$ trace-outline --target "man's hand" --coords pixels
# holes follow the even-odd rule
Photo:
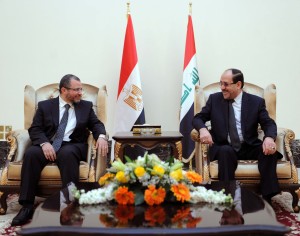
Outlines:
[[[274,138],[267,137],[264,139],[263,146],[263,153],[266,155],[271,155],[275,153],[276,151],[276,144],[273,139]]]
[[[108,141],[102,138],[98,138],[97,142],[96,143],[96,149],[98,149],[98,153],[99,152],[101,156],[106,156],[108,152]]]
[[[45,158],[50,161],[55,161],[56,159],[56,153],[52,145],[48,142],[47,142],[43,144],[41,148],[42,148]]]
[[[200,141],[201,143],[206,144],[212,145],[213,143],[212,137],[208,130],[205,128],[201,128],[199,131]]]

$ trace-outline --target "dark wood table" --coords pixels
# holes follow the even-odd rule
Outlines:
[[[62,208],[59,192],[45,200],[44,204],[39,205],[35,212],[32,222],[22,227],[18,234],[25,235],[61,235],[65,236],[72,235],[134,235],[142,236],[147,235],[173,235],[183,236],[192,235],[269,235],[283,235],[291,231],[289,228],[281,224],[276,220],[276,216],[271,206],[259,196],[241,185],[240,190],[240,203],[236,205],[242,210],[242,213],[235,208],[227,207],[205,203],[198,204],[165,203],[158,206],[125,206],[114,204],[103,204],[88,206],[80,206],[77,204],[71,203]],[[236,199],[238,185],[234,182],[215,182],[205,185],[208,189],[217,190],[225,189],[226,194],[231,193]],[[91,185],[98,187],[97,183],[83,183],[79,188],[92,189]]]
[[[114,151],[115,159],[119,158],[123,160],[124,153],[124,149],[127,145],[133,147],[137,145],[147,150],[152,149],[160,145],[162,146],[169,145],[172,147],[174,157],[182,161],[182,145],[181,141],[183,137],[181,133],[177,131],[165,131],[160,134],[134,134],[131,132],[118,132],[112,137],[115,141]]]

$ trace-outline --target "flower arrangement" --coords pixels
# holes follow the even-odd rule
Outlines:
[[[151,206],[117,205],[116,207],[112,207],[110,211],[106,207],[106,211],[100,212],[99,217],[99,221],[107,227],[130,227],[134,226],[139,227],[142,221],[143,227],[161,227],[184,228],[194,228],[201,223],[202,217],[197,214],[197,209],[193,209],[193,207],[189,205],[183,205],[175,209],[170,206],[165,206],[159,205]]]
[[[183,170],[183,163],[177,159],[171,158],[167,161],[163,161],[155,154],[150,154],[146,153],[143,157],[139,156],[135,161],[126,156],[126,164],[119,159],[113,162],[110,168],[107,169],[107,173],[99,179],[100,188],[89,191],[79,190],[75,187],[72,192],[75,199],[77,199],[80,205],[85,205],[105,203],[110,201],[114,201],[121,205],[138,205],[145,203],[151,206],[160,204],[167,201],[186,203],[197,203],[202,202],[218,204],[232,204],[233,201],[231,195],[226,195],[223,190],[218,192],[207,189],[203,186],[199,185],[202,181],[201,176],[193,171],[187,171]]]

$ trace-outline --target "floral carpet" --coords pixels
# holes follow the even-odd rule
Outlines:
[[[272,200],[272,204],[279,222],[291,228],[291,232],[288,234],[285,236],[291,236],[300,235],[300,213],[291,213],[291,204],[292,198],[290,193],[284,192],[280,195],[275,196]],[[20,227],[12,227],[10,226],[12,218],[19,212],[20,206],[18,203],[18,195],[10,195],[8,199],[8,207],[7,214],[0,217],[0,235],[17,235],[16,231],[20,229]],[[36,201],[37,204],[44,200],[38,198]]]

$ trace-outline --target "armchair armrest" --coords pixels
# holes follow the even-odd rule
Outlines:
[[[30,144],[31,144],[31,139],[30,141],[29,135],[27,130],[12,130],[7,136],[7,141],[10,146],[10,150],[8,154],[7,160],[10,161],[22,161],[25,151]]]
[[[195,143],[195,160],[196,172],[198,172],[201,176],[202,174],[203,181],[208,181],[209,179],[209,164],[208,151],[209,145],[200,143],[199,132],[195,129],[193,129],[190,134],[191,138]]]
[[[283,156],[283,160],[287,160],[290,161],[294,166],[294,160],[293,155],[291,151],[291,144],[292,142],[295,138],[295,134],[292,130],[285,128],[278,128],[277,132],[277,136],[276,143],[277,149]]]

